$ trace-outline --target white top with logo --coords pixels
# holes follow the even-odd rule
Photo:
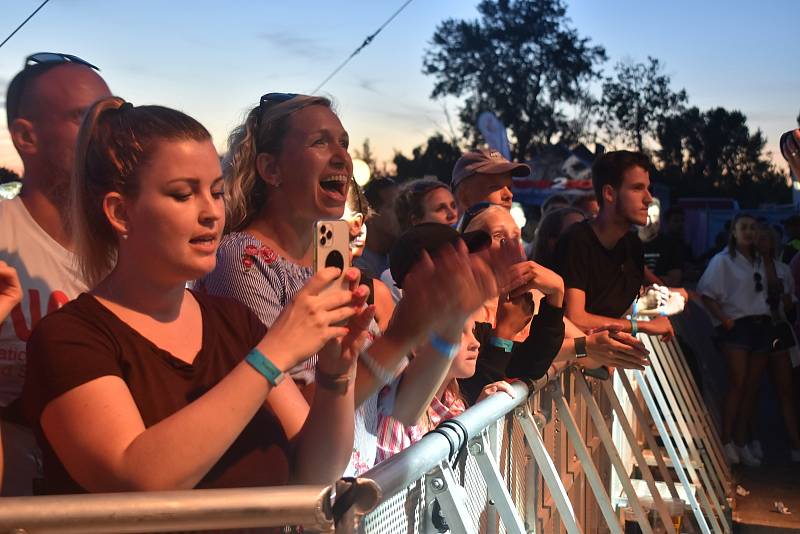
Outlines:
[[[10,200],[0,200],[0,259],[15,268],[19,276],[23,292],[23,300],[0,325],[0,406],[6,406],[20,395],[24,380],[26,343],[34,326],[44,315],[59,308],[85,290],[86,286],[78,280],[73,254],[53,239],[35,222],[20,198],[16,197]]]

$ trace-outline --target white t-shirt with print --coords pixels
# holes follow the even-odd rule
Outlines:
[[[0,259],[15,268],[19,276],[23,292],[23,299],[0,324],[0,406],[6,406],[20,395],[24,380],[26,343],[34,326],[44,315],[57,309],[86,289],[85,285],[79,282],[73,254],[54,240],[35,222],[20,198],[16,197],[10,200],[0,200]]]

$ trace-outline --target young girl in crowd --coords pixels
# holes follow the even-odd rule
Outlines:
[[[752,216],[740,213],[733,219],[728,247],[712,258],[696,288],[717,326],[718,341],[728,367],[729,382],[723,408],[722,439],[728,460],[735,464],[742,462],[750,466],[760,465],[760,461],[753,454],[745,441],[753,406],[745,404],[746,381],[753,379],[750,362],[763,360],[771,350],[771,325],[770,308],[767,300],[765,262],[756,249],[756,236],[757,222]]]
[[[11,311],[22,299],[23,294],[20,282],[15,269],[4,262],[0,260],[0,327]],[[4,452],[2,435],[9,430],[4,423],[0,422],[0,495],[2,491],[4,471]]]
[[[474,333],[475,321],[470,318],[464,325],[459,352],[455,356],[445,378],[416,424],[406,425],[392,416],[382,413],[378,429],[378,442],[377,463],[381,462],[417,442],[428,432],[437,427],[440,422],[459,415],[466,409],[467,405],[459,386],[459,379],[465,379],[474,375],[479,354],[480,344]],[[515,392],[506,381],[498,381],[484,386],[476,401],[480,401],[487,396],[502,391],[513,397]],[[392,391],[387,387],[383,396],[390,396]]]
[[[73,189],[73,227],[80,272],[91,290],[39,321],[28,343],[28,365],[23,397],[26,413],[40,436],[44,454],[45,492],[68,493],[285,485],[290,479],[300,483],[325,483],[337,477],[347,461],[352,442],[353,390],[335,387],[343,377],[350,377],[371,311],[363,306],[367,288],[357,287],[358,272],[345,273],[352,287],[319,294],[340,272],[330,267],[316,275],[266,331],[256,316],[238,302],[185,289],[186,281],[202,277],[214,268],[217,245],[225,223],[223,179],[216,151],[206,128],[181,112],[158,106],[135,107],[114,97],[100,100],[88,110],[80,129]],[[317,370],[320,387],[309,411],[296,409],[305,402],[293,383],[282,374],[324,347]]]
[[[244,123],[231,134],[225,168],[229,194],[228,233],[220,244],[216,270],[199,282],[198,287],[209,293],[231,296],[250,307],[268,326],[311,277],[314,239],[313,224],[318,219],[337,219],[342,216],[352,175],[352,161],[348,152],[348,134],[326,98],[284,93],[268,93],[248,114]],[[361,407],[356,416],[356,440],[347,474],[361,473],[374,462],[378,389],[391,380],[405,358],[415,347],[426,345],[424,352],[436,351],[435,341],[450,333],[444,323],[495,291],[493,274],[479,258],[469,258],[465,251],[455,251],[449,258],[435,258],[417,269],[408,288],[409,293],[398,305],[388,329],[359,359],[355,388],[356,404]],[[417,360],[430,366],[424,380],[405,384],[412,393],[403,397],[411,404],[426,405],[429,389],[437,388],[447,369],[445,358],[430,357]],[[291,374],[304,388],[304,394],[313,398],[316,359],[310,359]],[[444,343],[457,343],[460,338],[460,324],[457,334]]]

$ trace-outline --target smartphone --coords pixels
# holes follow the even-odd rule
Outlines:
[[[314,269],[315,273],[327,267],[338,267],[342,273],[339,278],[330,284],[328,288],[341,287],[347,287],[347,283],[344,277],[344,273],[350,266],[349,229],[347,221],[341,220],[319,220],[314,223]]]

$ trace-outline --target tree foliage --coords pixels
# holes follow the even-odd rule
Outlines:
[[[426,143],[413,149],[410,158],[397,151],[393,160],[397,170],[397,181],[404,181],[429,175],[436,176],[441,182],[450,183],[453,168],[456,162],[461,155],[461,149],[455,143],[444,138],[440,132],[429,138]]]
[[[764,150],[766,140],[760,130],[750,133],[745,115],[738,111],[730,111],[720,107],[701,112],[698,108],[692,107],[677,115],[666,118],[658,130],[657,135],[660,146],[658,157],[662,165],[662,176],[665,182],[673,188],[673,196],[728,196],[736,198],[743,207],[755,207],[761,202],[783,203],[791,202],[791,192],[786,183],[786,179],[775,167]]]
[[[658,127],[668,117],[681,112],[687,100],[686,90],[672,91],[669,76],[663,73],[663,66],[659,60],[649,56],[646,63],[635,63],[631,61],[623,61],[616,64],[614,77],[606,77],[603,83],[600,107],[600,118],[603,128],[613,138],[620,138],[640,151],[645,151],[645,139],[654,137]]]
[[[423,59],[423,72],[436,78],[432,94],[434,98],[448,95],[465,98],[460,114],[466,138],[477,140],[475,122],[481,111],[493,111],[512,132],[512,152],[515,158],[522,159],[533,155],[538,147],[549,144],[554,137],[574,126],[565,112],[566,108],[580,105],[586,97],[588,83],[599,76],[596,66],[606,58],[604,47],[593,45],[570,26],[563,0],[482,0],[477,7],[480,15],[478,20],[447,19],[438,26]]]

